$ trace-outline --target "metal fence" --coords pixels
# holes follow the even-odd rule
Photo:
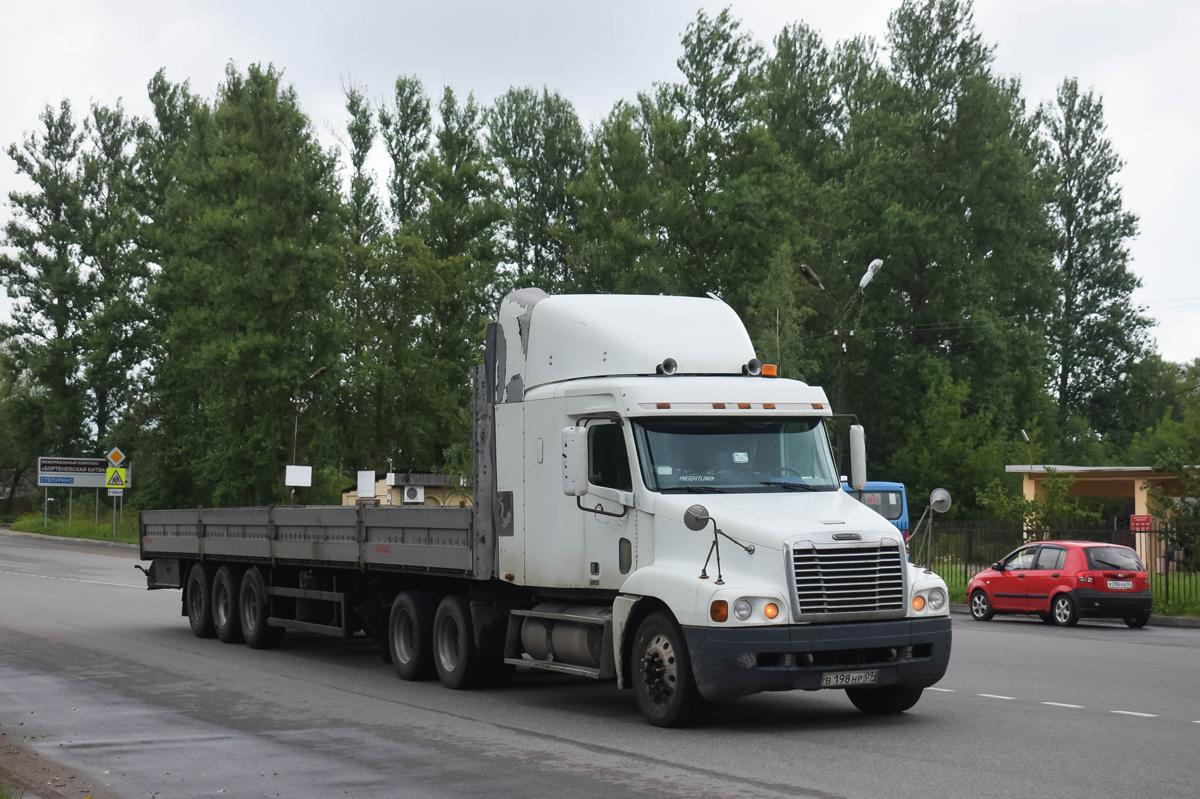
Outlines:
[[[1136,550],[1150,574],[1156,612],[1176,611],[1196,614],[1200,611],[1200,529],[1130,531],[1128,524],[1103,527],[1072,527],[1033,531],[1016,524],[934,522],[931,535],[927,536],[924,526],[910,542],[910,557],[913,562],[928,567],[945,580],[955,601],[965,601],[965,591],[970,578],[1023,545],[1044,540],[1069,540],[1092,541],[1128,546]]]

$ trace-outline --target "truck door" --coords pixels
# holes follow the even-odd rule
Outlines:
[[[631,464],[627,435],[627,425],[604,421],[593,421],[588,426],[589,491],[579,500],[588,511],[581,512],[587,563],[586,585],[590,587],[619,588],[636,564],[636,531]]]

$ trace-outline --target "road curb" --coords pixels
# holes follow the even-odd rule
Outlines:
[[[107,541],[100,539],[78,538],[37,533],[30,533],[12,530],[8,527],[0,526],[0,535],[5,535],[35,538],[47,540],[96,545],[113,548],[140,551],[139,545],[125,542]]]
[[[1152,615],[1147,625],[1156,626],[1179,628],[1200,628],[1200,618],[1192,617],[1165,616],[1159,615]],[[965,604],[951,604],[950,608],[951,612],[960,614],[969,615],[969,607]]]

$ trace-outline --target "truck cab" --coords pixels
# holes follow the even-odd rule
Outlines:
[[[899,712],[945,673],[951,645],[946,586],[937,575],[906,563],[903,536],[890,522],[842,490],[823,422],[833,414],[823,389],[770,375],[758,361],[745,328],[730,307],[716,298],[636,296],[549,296],[533,288],[509,294],[490,333],[486,367],[494,402],[497,500],[504,520],[498,527],[498,573],[504,581],[536,590],[549,612],[611,598],[611,639],[598,659],[611,660],[619,685],[634,688],[647,719],[663,725],[683,723],[704,700],[726,699],[766,690],[846,688],[856,705],[870,712]],[[853,486],[864,489],[865,466],[862,428],[852,430]],[[554,647],[536,644],[537,653],[555,659]]]

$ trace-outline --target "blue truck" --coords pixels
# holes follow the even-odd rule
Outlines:
[[[896,482],[867,481],[861,491],[852,490],[846,481],[842,483],[842,488],[864,504],[879,513],[907,537],[909,529],[909,512],[904,484]]]

